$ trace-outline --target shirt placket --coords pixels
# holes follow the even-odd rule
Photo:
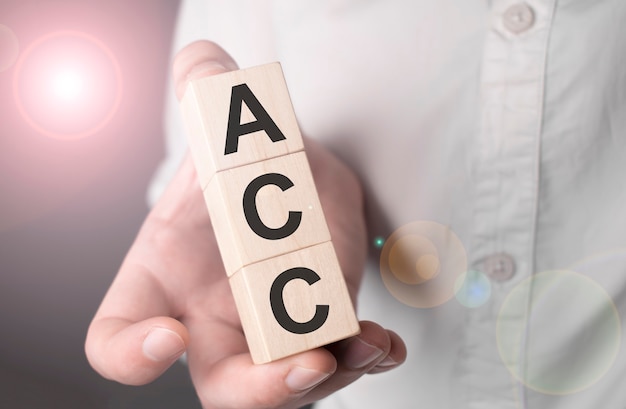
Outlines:
[[[510,365],[523,365],[523,348],[520,349],[519,361],[505,365],[499,354],[496,336],[496,324],[505,320],[513,320],[514,324],[524,325],[528,305],[521,305],[515,310],[507,309],[507,316],[498,315],[504,300],[515,286],[533,274],[534,245],[539,173],[539,160],[546,54],[555,0],[530,0],[523,2],[508,0],[492,0],[489,18],[489,26],[484,45],[481,72],[481,114],[470,158],[469,168],[472,175],[474,202],[472,237],[468,245],[470,269],[480,272],[489,278],[491,285],[491,298],[484,306],[466,311],[467,324],[458,359],[458,408],[524,408],[524,385],[509,372]]]

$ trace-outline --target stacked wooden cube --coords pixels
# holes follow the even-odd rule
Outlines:
[[[324,345],[358,334],[359,326],[333,246],[304,149],[302,139],[279,62],[213,76],[191,81],[181,103],[191,151],[226,270],[254,363],[263,363]]]

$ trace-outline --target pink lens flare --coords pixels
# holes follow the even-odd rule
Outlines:
[[[16,106],[24,120],[36,131],[51,138],[66,140],[77,140],[97,133],[109,123],[116,113],[121,103],[122,95],[122,74],[117,58],[105,44],[96,38],[86,33],[74,31],[59,31],[45,35],[28,46],[20,56],[15,67],[13,82],[13,90]]]

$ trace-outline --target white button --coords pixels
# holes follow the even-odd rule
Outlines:
[[[534,13],[532,8],[525,3],[518,3],[508,8],[504,13],[503,18],[503,22],[506,29],[515,34],[521,33],[529,29],[534,23]]]
[[[498,253],[491,255],[484,258],[481,263],[480,270],[484,272],[491,280],[498,282],[502,282],[510,280],[514,276],[516,267],[513,257],[506,253]]]

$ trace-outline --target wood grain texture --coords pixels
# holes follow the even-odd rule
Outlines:
[[[220,172],[211,180],[204,194],[226,271],[229,276],[244,266],[266,259],[330,240],[330,236],[319,200],[309,165],[304,152],[292,154]],[[280,239],[267,239],[258,235],[250,226],[246,218],[243,201],[245,193],[253,180],[268,174],[277,174],[283,176],[294,184],[283,191],[280,187],[270,184],[261,187],[254,196],[254,202],[258,216],[264,225],[270,228],[278,229],[288,223],[290,212],[301,213],[300,220],[296,230],[287,237]]]
[[[332,244],[327,242],[244,267],[230,278],[230,282],[252,357],[254,362],[258,364],[268,362],[321,346],[358,334],[360,329]],[[291,279],[282,289],[281,293],[285,311],[292,320],[299,323],[306,323],[313,320],[319,308],[322,313],[327,305],[327,319],[319,328],[309,333],[301,334],[291,332],[282,327],[273,310],[270,298],[273,286],[278,276],[287,270],[304,267],[319,276],[319,280],[311,284],[303,279]]]
[[[242,70],[235,71],[199,79],[190,82],[181,103],[182,114],[187,131],[188,142],[202,188],[206,187],[215,173],[225,170],[303,150],[303,142],[293,109],[280,64],[274,63]],[[226,141],[233,88],[242,84],[246,85],[284,136],[284,140],[273,142],[264,130],[240,136],[239,148],[236,153],[225,155]],[[249,98],[236,105],[241,114],[239,125],[251,124],[258,120],[248,106]]]
[[[263,363],[327,344],[357,334],[360,330],[330,236],[280,66],[276,63],[192,81],[181,103],[184,121],[187,127],[189,144],[226,272],[228,276],[254,363]]]

